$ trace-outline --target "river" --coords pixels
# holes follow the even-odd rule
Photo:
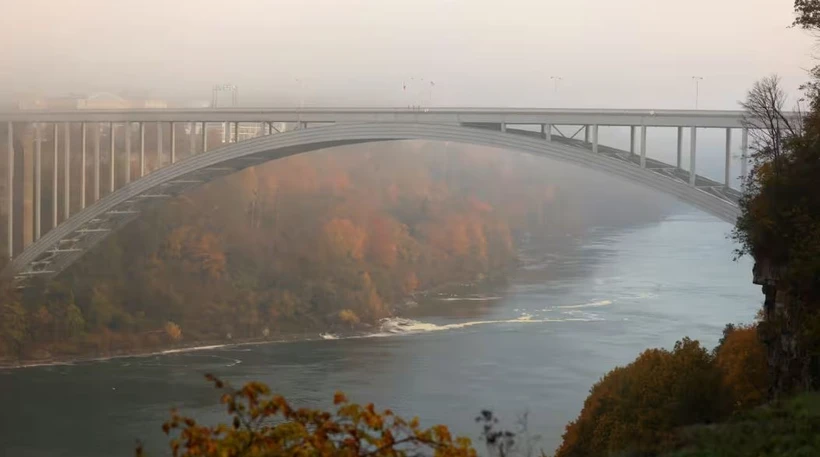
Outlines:
[[[751,261],[732,262],[734,244],[726,238],[731,226],[694,210],[683,210],[659,222],[626,229],[603,226],[588,229],[583,235],[556,240],[563,248],[557,251],[527,244],[522,247],[523,266],[514,272],[505,286],[468,296],[435,296],[421,304],[409,321],[391,322],[373,337],[225,347],[144,357],[0,371],[0,454],[17,457],[102,457],[132,455],[135,439],[141,438],[152,456],[167,455],[161,424],[172,405],[207,422],[221,418],[216,391],[204,382],[202,374],[210,372],[237,384],[247,380],[262,380],[297,405],[328,406],[335,389],[344,390],[353,401],[371,401],[407,416],[419,415],[423,424],[446,423],[456,432],[476,438],[479,430],[473,419],[482,407],[494,410],[511,427],[517,415],[529,411],[529,430],[542,436],[536,445],[551,454],[559,443],[564,424],[576,417],[591,386],[611,368],[628,363],[647,347],[671,347],[677,339],[687,335],[713,347],[727,322],[751,322],[761,302],[759,288],[751,284]]]

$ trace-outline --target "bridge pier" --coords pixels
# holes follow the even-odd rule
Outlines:
[[[125,175],[124,184],[130,183],[131,177],[131,142],[132,126],[131,122],[125,122]]]
[[[629,148],[630,155],[634,156],[636,151],[636,143],[635,145],[636,139],[636,126],[630,126],[630,150]]]
[[[745,185],[747,178],[748,152],[748,128],[742,128],[741,151],[741,182]]]
[[[202,133],[201,131],[202,139],[202,151],[203,153],[207,152],[207,124],[206,122],[202,122],[201,129],[202,127]]]
[[[727,190],[730,186],[731,174],[731,146],[732,132],[731,128],[726,128],[725,155],[725,166],[724,183]]]
[[[71,160],[70,151],[71,138],[70,131],[70,123],[66,122],[64,125],[64,183],[63,193],[64,191],[63,200],[63,219],[66,220],[70,217],[70,206],[71,202],[70,197],[70,176],[71,172],[70,161]]]
[[[176,162],[176,123],[171,121],[170,126],[170,163],[173,164]]]
[[[80,196],[80,210],[84,209],[86,205],[86,176],[87,172],[86,167],[87,141],[87,125],[84,121],[81,125],[81,153]]]
[[[689,183],[693,188],[696,184],[696,157],[697,135],[697,127],[693,126],[692,125],[690,135],[690,155],[689,178]]]
[[[677,151],[676,160],[676,166],[679,170],[682,166],[682,161],[683,139],[683,127],[677,127],[677,146],[676,153]]]
[[[589,144],[590,142],[590,127],[589,125],[585,125],[583,126],[584,132],[584,142],[585,144]]]
[[[58,175],[59,171],[58,162],[58,154],[59,144],[58,137],[59,125],[55,122],[52,127],[53,131],[53,143],[52,166],[52,199],[51,203],[52,209],[52,225],[50,229],[52,229],[56,227],[58,223]]]
[[[115,125],[112,121],[109,126],[110,136],[110,162],[109,166],[110,170],[110,175],[109,180],[110,186],[110,193],[113,193],[115,190],[115,132]]]
[[[14,252],[14,233],[13,229],[14,225],[14,166],[14,131],[13,124],[10,120],[7,124],[7,207],[8,214],[7,223],[7,249],[9,261],[13,258]]]
[[[598,153],[599,151],[599,127],[597,124],[592,126],[593,130],[592,131],[592,137],[593,141],[592,146],[592,152],[594,153]]]
[[[145,126],[143,122],[139,122],[140,146],[140,157],[139,161],[140,177],[143,177],[145,173]]]
[[[640,164],[641,168],[646,168],[647,139],[647,126],[642,124],[641,129]]]
[[[158,121],[156,126],[157,132],[157,162],[156,166],[153,170],[159,170],[162,166],[163,146],[162,123]]]
[[[42,146],[41,127],[38,123],[35,127],[35,154],[34,161],[35,175],[34,198],[34,240],[39,240],[41,232],[41,193],[42,189],[41,182],[41,150]]]
[[[192,122],[188,122],[189,130],[189,134],[188,138],[189,142],[189,157],[194,155],[196,150],[196,123]]]

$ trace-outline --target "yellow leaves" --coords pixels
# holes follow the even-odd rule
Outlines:
[[[475,457],[475,453],[469,439],[461,437],[453,441],[447,426],[438,425],[430,429],[420,430],[417,417],[408,423],[389,410],[378,412],[372,403],[362,406],[350,402],[343,393],[337,391],[333,398],[337,411],[330,412],[307,408],[292,409],[282,396],[270,396],[269,388],[262,383],[250,383],[237,390],[226,386],[221,401],[230,405],[231,427],[223,424],[212,427],[197,426],[194,420],[172,413],[171,419],[162,426],[167,435],[177,430],[177,436],[169,443],[174,457],[264,457],[274,455],[316,457],[391,457],[420,454],[448,457]],[[222,382],[211,375],[207,375],[211,382]]]
[[[338,258],[348,257],[358,260],[363,259],[366,236],[366,232],[361,228],[354,224],[351,220],[343,218],[334,218],[324,225],[323,230],[326,248],[331,255]]]
[[[162,327],[165,333],[171,341],[176,342],[182,340],[182,331],[179,325],[173,322],[169,321]]]

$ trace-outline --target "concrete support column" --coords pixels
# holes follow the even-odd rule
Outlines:
[[[132,126],[131,122],[126,122],[125,125],[125,179],[124,183],[126,184],[130,183],[131,177],[131,142]]]
[[[269,122],[265,122],[264,125],[264,129],[265,135],[270,135],[271,133],[271,126]]]
[[[58,225],[58,209],[59,203],[58,186],[59,168],[58,164],[59,146],[58,136],[59,126],[56,122],[53,125],[53,147],[52,192],[52,229]]]
[[[630,155],[634,155],[636,151],[636,126],[630,126]]]
[[[140,144],[140,156],[139,161],[140,177],[143,177],[145,173],[145,126],[143,122],[139,122]]]
[[[696,161],[697,131],[697,127],[693,126],[691,127],[690,150],[689,184],[694,187],[696,184]]]
[[[201,131],[202,139],[202,153],[207,152],[207,124],[206,122],[202,122],[202,133]]]
[[[64,193],[63,198],[64,202],[63,206],[64,212],[64,221],[70,217],[70,142],[70,123],[64,123]]]
[[[647,137],[647,126],[642,124],[641,129],[640,160],[640,164],[641,168],[645,168],[646,166]]]
[[[500,125],[500,131],[502,132],[506,132],[506,124],[502,122]]]
[[[86,205],[86,161],[87,129],[87,125],[83,122],[81,125],[81,172],[80,177],[81,181],[80,188],[80,210],[84,209]]]
[[[189,122],[189,150],[189,155],[192,156],[195,154],[196,148],[196,122]]]
[[[155,170],[161,168],[162,164],[163,149],[162,126],[162,122],[157,122],[156,126],[157,132],[157,162]]]
[[[175,158],[176,146],[176,123],[171,121],[170,126],[170,160],[172,165],[176,162]]]
[[[8,209],[7,230],[7,246],[8,258],[12,260],[14,253],[14,233],[13,229],[14,225],[14,175],[14,142],[13,133],[14,135],[13,123],[9,121],[7,124],[7,186],[7,205]]]
[[[732,132],[731,128],[726,128],[725,154],[725,166],[724,183],[726,188],[730,188],[731,176],[731,142]]]
[[[590,127],[589,125],[585,125],[584,128],[584,142],[585,144],[589,144],[590,142]]]
[[[544,124],[543,127],[545,135],[545,139],[548,143],[552,141],[552,124]]]
[[[98,201],[100,197],[100,184],[101,186],[100,177],[101,160],[100,147],[100,143],[101,139],[100,134],[100,126],[99,122],[94,124],[95,130],[95,134],[94,135],[95,139],[94,150],[95,155],[95,159],[94,186],[94,202]]]
[[[741,147],[741,179],[743,184],[745,184],[747,179],[748,152],[748,128],[742,128]]]
[[[677,127],[677,150],[676,148],[677,153],[676,166],[680,170],[682,166],[682,161],[683,139],[683,127]]]
[[[592,136],[592,149],[593,153],[598,153],[599,151],[599,135],[598,137],[599,130],[599,126],[597,125],[593,125]]]
[[[41,174],[42,168],[41,163],[42,141],[41,128],[39,124],[35,124],[35,155],[34,159],[35,177],[34,200],[34,240],[39,240],[41,232],[41,212],[42,190]]]
[[[239,135],[240,129],[239,131],[240,123],[238,122],[234,122],[233,134],[234,138],[233,142],[239,142],[240,140]]]
[[[115,189],[115,129],[115,125],[112,121],[110,124],[110,182],[110,192],[113,193]]]

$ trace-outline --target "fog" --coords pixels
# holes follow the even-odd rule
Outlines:
[[[751,83],[763,75],[779,73],[787,90],[795,91],[813,63],[810,35],[788,27],[792,20],[791,0],[693,0],[686,2],[639,0],[508,1],[468,0],[234,0],[121,1],[117,0],[1,0],[0,5],[0,97],[11,99],[27,94],[52,95],[106,91],[181,100],[209,100],[212,84],[232,83],[239,87],[241,105],[352,105],[503,106],[693,108],[695,96],[692,76],[701,76],[699,107],[705,109],[734,109]]]

